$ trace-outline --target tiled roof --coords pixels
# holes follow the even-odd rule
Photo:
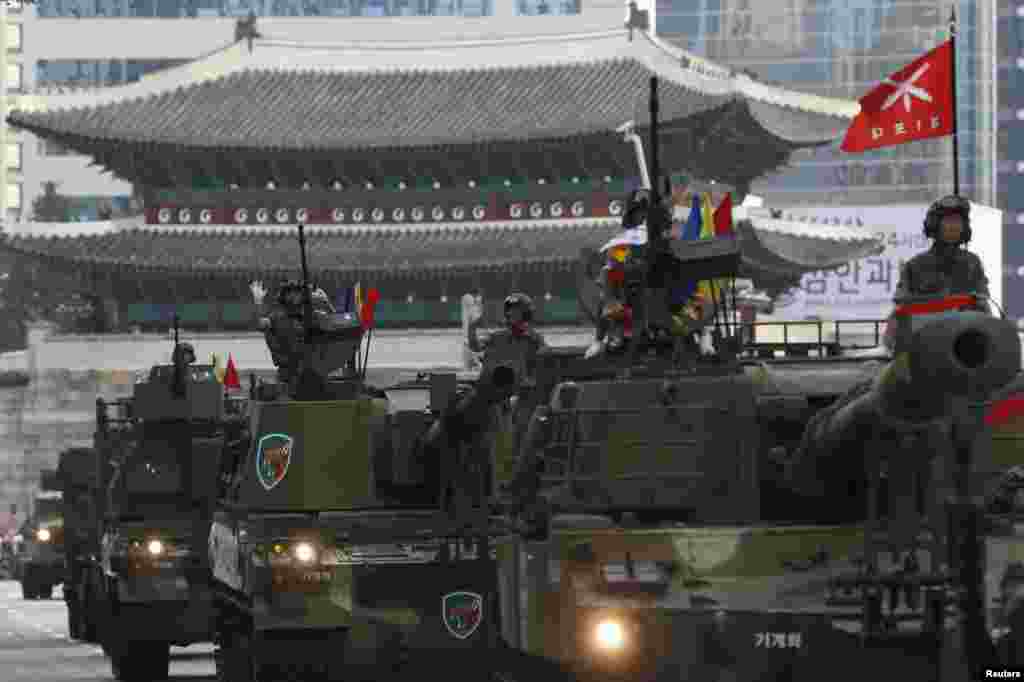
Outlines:
[[[413,227],[308,226],[306,231],[310,265],[315,270],[332,270],[359,273],[423,273],[444,269],[450,271],[480,270],[536,264],[567,265],[577,263],[581,249],[596,249],[621,231],[619,219],[582,219],[558,221],[526,221]],[[300,265],[295,229],[286,227],[246,228],[219,226],[170,228],[149,226],[101,233],[53,237],[9,235],[0,240],[0,248],[22,255],[71,264],[168,269],[174,271],[257,271],[296,270]],[[879,241],[864,231],[845,239],[824,235],[789,236],[760,231],[756,224],[741,231],[744,260],[749,246],[754,264],[767,253],[781,263],[812,270],[837,265],[875,250]]]
[[[29,99],[8,117],[9,123],[48,136],[63,136],[74,147],[77,138],[198,147],[258,148],[271,150],[362,149],[421,147],[501,141],[552,140],[613,130],[627,120],[646,123],[648,79],[655,74],[661,79],[661,119],[669,124],[732,102],[745,102],[759,130],[747,131],[774,143],[815,144],[835,140],[856,111],[857,103],[810,96],[765,86],[666,46],[639,31],[631,41],[625,28],[596,34],[404,46],[312,45],[257,39],[251,55],[243,42],[135,83],[89,94]]]

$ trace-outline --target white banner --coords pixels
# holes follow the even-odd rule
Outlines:
[[[923,204],[817,207],[799,207],[783,210],[785,215],[817,217],[819,224],[838,219],[841,225],[851,219],[865,231],[884,238],[885,251],[877,256],[852,262],[834,271],[808,273],[803,276],[800,287],[789,291],[776,302],[776,315],[781,318],[799,320],[815,317],[825,320],[850,319],[885,319],[892,311],[892,298],[897,286],[902,265],[912,257],[928,249],[931,242],[923,234],[923,222],[928,206]],[[1002,211],[972,203],[971,220],[973,238],[969,248],[980,257],[989,279],[990,293],[997,302],[1002,304]],[[829,228],[822,225],[823,232]]]

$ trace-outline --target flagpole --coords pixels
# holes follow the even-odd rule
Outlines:
[[[952,128],[953,162],[954,195],[960,196],[959,166],[958,123],[957,88],[957,69],[956,46],[957,23],[954,3],[951,9],[950,22],[950,42],[952,69],[951,67],[952,103]]]

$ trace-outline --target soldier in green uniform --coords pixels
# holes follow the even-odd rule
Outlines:
[[[504,300],[505,329],[494,332],[484,340],[479,339],[477,331],[482,322],[482,315],[469,323],[467,331],[467,344],[472,352],[484,354],[481,374],[489,374],[496,366],[509,366],[515,373],[520,385],[532,385],[535,381],[535,375],[537,354],[546,345],[543,336],[531,327],[534,316],[534,305],[530,297],[522,293],[513,293]]]
[[[965,248],[972,238],[970,223],[970,205],[967,200],[951,194],[933,203],[927,212],[924,222],[924,234],[935,242],[929,250],[914,257],[903,266],[895,297],[896,301],[915,296],[934,296],[956,294],[974,294],[985,300],[979,301],[979,309],[989,313],[987,301],[989,293],[988,280],[979,257]]]

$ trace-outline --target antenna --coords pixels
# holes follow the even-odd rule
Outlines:
[[[173,317],[173,335],[174,347],[172,353],[173,376],[172,391],[173,396],[181,398],[185,397],[186,391],[184,371],[185,361],[179,345],[179,317],[176,312]]]
[[[303,323],[305,334],[305,342],[308,349],[312,341],[312,304],[307,261],[306,245],[303,224],[298,223],[298,237],[300,249],[301,268],[302,272],[303,298]]]

